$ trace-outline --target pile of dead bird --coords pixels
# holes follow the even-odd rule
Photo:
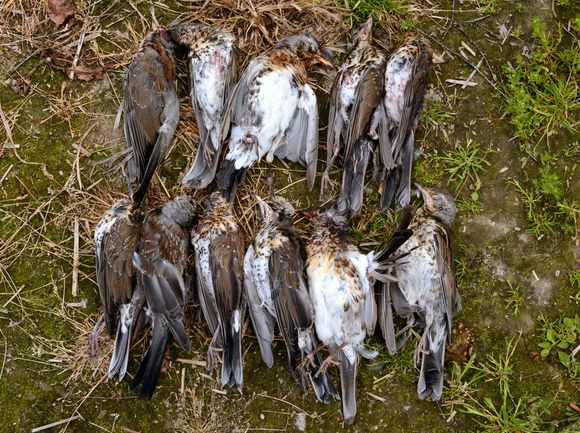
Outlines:
[[[139,398],[149,398],[154,394],[167,344],[171,338],[186,352],[191,346],[183,321],[185,305],[192,299],[199,304],[212,337],[208,352],[208,366],[211,371],[221,362],[221,382],[239,390],[243,385],[242,328],[248,310],[264,362],[270,368],[273,364],[272,341],[278,331],[286,345],[291,373],[296,379],[307,376],[318,401],[342,400],[344,422],[350,425],[356,414],[356,377],[360,356],[371,360],[378,353],[365,348],[365,339],[374,334],[377,319],[389,353],[397,352],[396,337],[416,326],[421,334],[414,358],[420,371],[417,390],[420,398],[439,399],[442,393],[445,344],[450,339],[453,314],[460,308],[448,235],[457,210],[449,193],[417,185],[424,203],[419,208],[410,206],[414,136],[434,53],[423,38],[407,38],[388,55],[373,45],[371,18],[349,39],[346,59],[339,68],[330,95],[326,167],[321,180],[321,199],[328,192],[331,168],[342,152],[343,174],[340,195],[331,207],[299,212],[312,220],[312,234],[304,241],[293,226],[294,207],[282,197],[256,198],[261,223],[252,239],[247,239],[233,211],[236,190],[252,166],[264,158],[270,163],[275,156],[305,165],[308,188],[313,189],[317,172],[319,121],[316,95],[308,83],[307,71],[313,66],[332,67],[332,54],[307,33],[281,39],[268,51],[254,59],[238,74],[239,56],[235,38],[221,29],[200,24],[184,24],[156,30],[147,36],[126,72],[124,84],[124,134],[132,155],[129,170],[129,198],[118,201],[104,214],[95,231],[97,278],[107,330],[116,341],[108,372],[109,377],[125,377],[132,340],[146,327],[150,327],[149,345],[130,388],[140,387]],[[174,48],[184,46],[188,51],[192,105],[200,137],[193,165],[183,178],[184,187],[212,190],[201,211],[190,196],[182,195],[156,208],[148,208],[146,197],[153,175],[173,139],[180,115],[179,99],[176,93]],[[400,226],[390,237],[385,235],[386,249],[364,255],[348,237],[349,218],[361,211],[368,161],[373,160],[373,185],[379,186],[381,210],[403,209]],[[341,393],[337,391],[327,370],[333,362],[339,365]],[[407,326],[397,332],[393,322],[395,314],[407,320]],[[329,353],[324,361],[321,348]]]

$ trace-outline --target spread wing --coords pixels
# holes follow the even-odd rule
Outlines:
[[[274,336],[274,323],[275,319],[268,311],[259,297],[254,276],[254,267],[255,253],[254,248],[251,244],[246,253],[244,261],[244,285],[248,301],[250,314],[252,321],[258,340],[263,361],[267,364],[268,367],[272,367],[274,360],[271,346]]]
[[[276,150],[275,155],[282,159],[286,158],[292,161],[299,162],[306,167],[307,173],[307,184],[309,189],[313,189],[316,172],[318,149],[318,112],[316,96],[311,87],[307,83],[302,87],[299,100],[295,111],[287,132],[286,143]]]

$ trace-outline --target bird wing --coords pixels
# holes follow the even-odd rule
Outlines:
[[[195,261],[196,273],[199,298],[204,317],[210,329],[211,334],[214,335],[219,323],[218,312],[209,260],[209,239],[199,237],[194,241]]]
[[[258,75],[262,72],[263,68],[267,62],[266,57],[258,57],[250,62],[242,73],[237,83],[229,93],[227,104],[224,111],[222,120],[221,133],[222,140],[226,139],[230,130],[232,122],[239,122],[243,114],[248,108],[246,104],[250,89]]]
[[[307,168],[307,183],[309,190],[313,187],[316,174],[316,170],[318,149],[318,112],[316,96],[313,90],[308,84],[303,84],[297,106],[287,131],[286,136],[286,143],[278,148],[274,154],[282,159],[289,159],[295,162],[299,162]]]
[[[452,320],[454,313],[458,311],[460,307],[460,299],[456,283],[450,238],[446,230],[442,227],[438,227],[434,238],[436,255],[436,263],[438,275],[438,283],[442,297],[447,324],[447,334],[450,339],[452,329]]]
[[[384,92],[384,61],[372,67],[367,67],[363,73],[355,90],[354,102],[350,117],[350,121],[347,127],[345,145],[345,160],[349,160],[353,147],[361,136],[365,133],[369,126],[370,121],[379,103]]]
[[[265,307],[259,297],[254,276],[254,266],[255,254],[254,247],[250,245],[246,253],[244,260],[244,285],[249,305],[250,314],[255,331],[258,338],[262,358],[269,368],[273,365],[274,361],[271,346],[274,336],[274,319]]]
[[[304,261],[298,238],[294,238],[280,248],[275,248],[270,255],[269,266],[270,281],[278,326],[287,346],[291,367],[295,369],[300,358],[299,337],[299,331],[309,328],[313,322],[313,307],[306,287]]]
[[[330,166],[333,160],[333,155],[338,153],[341,145],[340,138],[344,121],[339,111],[340,103],[340,90],[344,74],[344,69],[340,69],[336,76],[331,89],[329,97],[329,111],[327,135],[327,166],[326,171],[330,172],[331,168]]]

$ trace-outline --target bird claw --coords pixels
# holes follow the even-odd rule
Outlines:
[[[319,197],[321,201],[325,200],[326,196],[327,196],[327,192],[330,188],[334,188],[338,183],[337,181],[334,181],[330,179],[329,173],[325,171],[322,176],[321,183],[321,190],[320,197]]]

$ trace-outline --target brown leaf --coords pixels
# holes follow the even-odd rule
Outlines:
[[[62,25],[65,21],[76,13],[76,7],[73,1],[69,0],[48,0],[47,5],[47,11],[49,19],[52,21],[58,26]]]
[[[100,66],[82,65],[77,65],[74,70],[75,78],[79,80],[85,81],[89,81],[93,79],[99,80],[103,78],[104,69]],[[69,74],[72,68],[68,67],[66,70],[67,75]]]

